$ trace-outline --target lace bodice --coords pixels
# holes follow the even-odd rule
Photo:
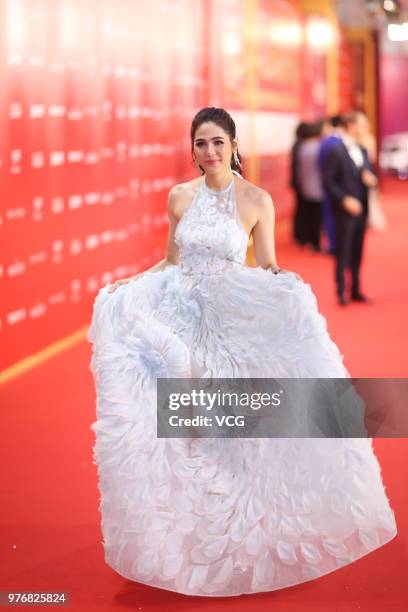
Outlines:
[[[179,248],[180,258],[180,266],[184,272],[191,274],[201,274],[222,272],[227,269],[244,263],[248,244],[248,236],[239,218],[236,206],[235,189],[235,179],[233,178],[227,187],[220,191],[215,191],[207,187],[203,176],[198,190],[190,206],[179,222],[175,234],[175,241]],[[237,176],[241,176],[237,172],[233,171]]]

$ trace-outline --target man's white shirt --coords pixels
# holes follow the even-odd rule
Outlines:
[[[361,149],[349,135],[344,133],[340,136],[347,149],[350,156],[357,167],[361,168],[364,163],[364,159],[363,154]]]

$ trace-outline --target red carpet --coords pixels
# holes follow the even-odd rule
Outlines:
[[[88,429],[94,418],[94,395],[89,366],[89,346],[83,343],[1,387],[0,393],[3,421],[3,436],[0,454],[2,469],[1,590],[68,591],[71,597],[69,609],[81,611],[95,610],[204,611],[294,611],[405,610],[408,599],[407,569],[408,565],[408,447],[405,440],[377,440],[374,445],[382,466],[386,489],[397,518],[399,534],[391,543],[353,564],[316,581],[271,593],[223,599],[192,598],[139,585],[123,579],[104,564],[99,521],[96,469],[92,462],[93,433]],[[352,375],[362,377],[406,377],[408,369],[408,330],[406,321],[408,241],[405,236],[408,225],[407,186],[387,181],[383,203],[390,227],[385,233],[370,232],[367,239],[363,276],[365,292],[375,300],[372,305],[351,305],[343,309],[334,300],[332,262],[329,257],[298,250],[283,235],[278,244],[279,264],[285,268],[299,271],[305,281],[310,282],[318,298],[320,309],[327,319],[331,334],[345,355],[345,363]]]

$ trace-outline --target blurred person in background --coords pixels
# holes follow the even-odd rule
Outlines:
[[[333,116],[324,123],[324,137],[321,142],[319,154],[319,165],[322,172],[328,152],[331,148],[341,142],[341,136],[343,129],[341,115],[338,114]],[[335,220],[333,206],[330,195],[323,186],[322,214],[322,218],[327,237],[327,250],[331,255],[335,255]]]
[[[303,130],[303,139],[299,144],[297,149],[296,166],[296,172],[298,188],[302,202],[303,218],[302,216],[303,236],[303,244],[310,244],[315,252],[320,251],[320,242],[321,212],[323,195],[322,178],[318,161],[323,125],[321,121],[306,124]]]
[[[295,141],[292,147],[291,154],[291,172],[290,185],[294,191],[295,199],[295,211],[293,221],[293,235],[294,239],[299,245],[303,245],[306,243],[305,236],[305,209],[303,200],[301,195],[298,176],[298,151],[301,143],[304,137],[305,130],[307,129],[307,125],[305,122],[301,122],[297,127],[295,133]]]
[[[376,186],[378,180],[372,171],[367,150],[357,144],[367,131],[367,118],[363,112],[355,111],[344,116],[343,121],[344,130],[339,141],[329,149],[323,163],[323,174],[324,186],[332,201],[335,220],[336,260],[335,272],[337,296],[340,305],[345,305],[349,302],[345,292],[345,268],[351,268],[351,299],[360,302],[369,302],[368,298],[361,292],[360,275],[364,239],[367,222],[368,206],[368,188]]]

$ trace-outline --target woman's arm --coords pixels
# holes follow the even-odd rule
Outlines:
[[[147,272],[153,272],[160,271],[171,265],[179,265],[179,252],[178,247],[175,241],[175,232],[179,220],[178,209],[178,185],[174,185],[169,191],[167,201],[167,209],[169,220],[169,224],[167,244],[167,250],[166,257],[150,268],[137,275],[138,276]]]
[[[257,266],[258,265],[265,269],[269,268],[273,271],[279,269],[276,261],[274,232],[275,224],[275,214],[274,207],[271,196],[266,192],[262,190],[262,194],[259,198],[257,205],[257,221],[252,231],[254,243],[254,249]]]
[[[127,283],[148,272],[156,272],[164,270],[167,267],[171,265],[178,265],[179,259],[178,247],[175,241],[175,232],[179,219],[177,215],[177,196],[178,186],[176,185],[169,190],[167,202],[167,208],[169,219],[169,225],[167,245],[167,252],[166,257],[148,269],[131,277],[116,280],[115,282],[108,287],[108,292],[111,293],[117,289],[120,286]]]
[[[254,242],[254,247],[256,262],[259,266],[276,274],[289,271],[280,268],[277,264],[275,250],[275,214],[273,202],[270,194],[262,190],[262,194],[258,202],[258,219],[252,231]],[[296,277],[300,280],[303,279],[295,272]]]

